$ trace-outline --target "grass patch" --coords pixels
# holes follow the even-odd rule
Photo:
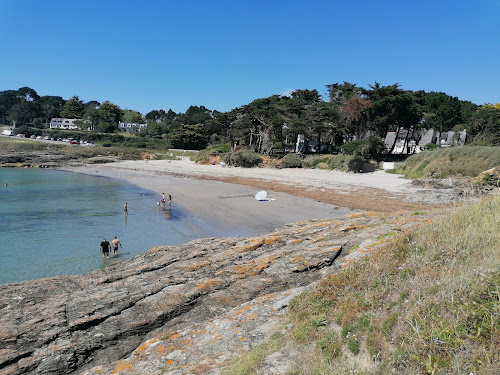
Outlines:
[[[225,369],[222,373],[225,375],[242,375],[255,374],[255,371],[267,356],[275,352],[280,346],[283,340],[283,335],[279,333],[276,333],[271,336],[269,340],[257,346],[248,353],[241,357]]]
[[[404,162],[403,166],[394,171],[395,173],[402,174],[407,178],[425,178],[430,177],[443,178],[451,176],[456,177],[476,177],[482,172],[495,167],[500,166],[500,147],[461,146],[457,147],[442,148],[413,155]]]
[[[361,261],[350,269],[327,277],[319,282],[315,289],[293,300],[289,312],[289,321],[292,326],[288,335],[295,335],[301,339],[294,343],[299,347],[315,344],[324,362],[302,373],[326,373],[349,374],[356,362],[356,357],[360,357],[359,373],[373,374],[392,373],[400,374],[419,373],[449,374],[454,373],[496,374],[500,364],[497,348],[500,344],[500,230],[500,197],[489,197],[475,204],[469,204],[393,240],[375,256]],[[367,370],[361,364],[369,355],[374,367]],[[302,363],[314,363],[313,358],[303,358]],[[329,322],[324,328],[320,322]]]

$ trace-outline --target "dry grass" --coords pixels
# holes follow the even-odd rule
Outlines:
[[[441,178],[453,176],[472,177],[478,176],[481,172],[500,165],[500,147],[461,146],[463,147],[455,147],[439,149],[423,152],[412,156],[407,159],[402,167],[394,172],[403,174],[408,178],[417,178],[434,177]]]
[[[357,374],[498,374],[500,367],[500,302],[500,197],[490,197],[477,204],[466,206],[397,238],[387,247],[348,270],[325,278],[313,291],[303,294],[292,301],[289,314],[289,330],[283,342],[294,343],[295,350],[316,358],[300,358],[301,373],[320,374],[351,374],[355,369]],[[309,349],[312,344],[316,348],[313,354]],[[246,373],[259,373],[248,369],[248,362]],[[304,368],[304,363],[311,363],[310,367]],[[282,353],[284,348],[275,348]]]

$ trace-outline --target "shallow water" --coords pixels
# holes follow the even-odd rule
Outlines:
[[[109,265],[113,262],[140,254],[157,245],[171,245],[188,242],[193,239],[210,236],[203,224],[188,212],[174,205],[171,210],[160,209],[156,202],[161,198],[155,193],[137,186],[106,178],[53,170],[9,168],[0,168],[0,284],[60,275],[81,274]],[[99,251],[99,245],[104,236],[110,241],[116,234],[124,246],[116,258],[104,259]],[[124,215],[123,208],[125,201],[128,205],[128,215]]]

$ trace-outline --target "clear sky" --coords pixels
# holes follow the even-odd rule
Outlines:
[[[155,108],[185,112],[190,105],[203,105],[212,110],[227,111],[257,99],[298,89],[316,89],[326,97],[326,84],[347,81],[365,87],[376,82],[386,85],[397,83],[407,90],[440,91],[478,104],[500,102],[500,0],[469,0],[303,0],[191,0],[133,0],[0,0],[0,91],[29,86],[41,95],[58,95],[66,99],[76,95],[84,101],[110,101],[125,109],[133,109],[145,114]]]

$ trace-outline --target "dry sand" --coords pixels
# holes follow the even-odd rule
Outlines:
[[[219,236],[255,235],[268,233],[288,223],[310,219],[338,217],[354,210],[366,210],[388,212],[403,210],[423,210],[427,204],[420,202],[409,203],[404,200],[409,194],[414,194],[418,189],[411,188],[410,181],[382,171],[360,174],[352,174],[335,171],[304,169],[281,169],[224,167],[220,165],[201,165],[193,163],[187,157],[180,160],[125,161],[107,164],[89,165],[82,167],[64,168],[69,171],[104,176],[127,181],[157,193],[159,201],[162,193],[173,195],[173,208],[180,207],[188,210],[196,217],[208,223],[210,233]],[[266,190],[271,201],[257,201],[254,197],[259,190]]]

